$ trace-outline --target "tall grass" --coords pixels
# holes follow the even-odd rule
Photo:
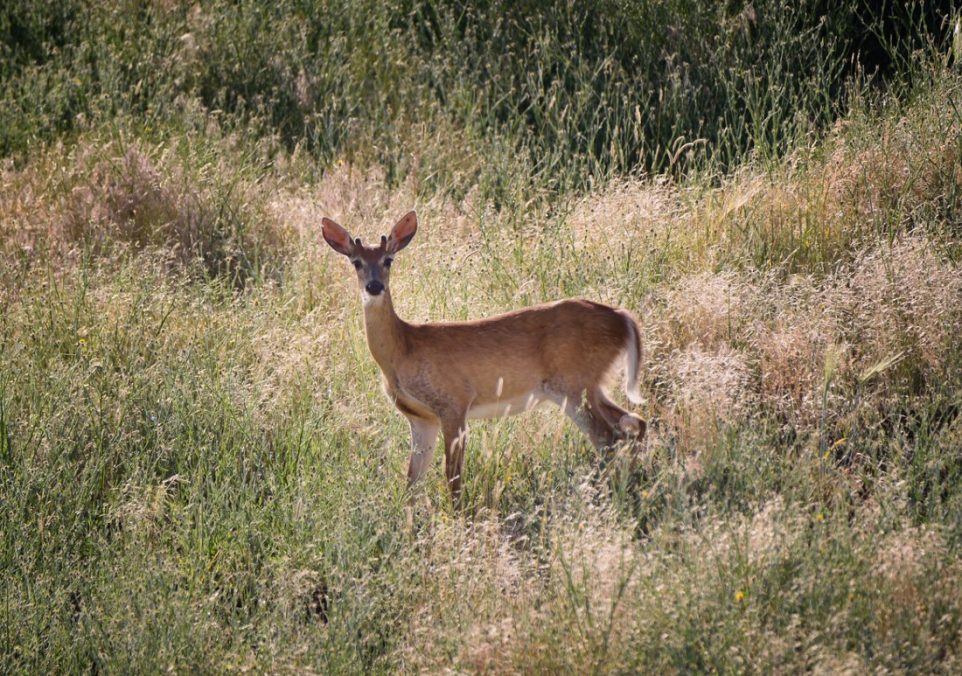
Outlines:
[[[4,16],[3,103],[5,163],[0,170],[0,666],[5,672],[268,671],[368,672],[958,671],[962,660],[962,456],[962,258],[959,201],[962,184],[962,83],[952,59],[894,61],[883,88],[839,101],[849,72],[838,65],[859,12],[842,10],[824,25],[809,22],[816,5],[732,4],[709,11],[689,3],[583,6],[572,2],[547,15],[536,5],[214,4],[22,4]],[[316,225],[329,214],[370,240],[415,204],[423,227],[395,265],[394,293],[401,316],[416,321],[478,317],[540,301],[580,295],[627,306],[643,319],[646,349],[644,415],[651,424],[642,454],[604,463],[557,410],[471,425],[462,512],[453,512],[438,460],[409,526],[405,511],[406,425],[384,397],[366,344],[352,275],[320,242]],[[643,81],[662,97],[636,139],[619,125]],[[878,41],[929,40],[885,24]]]
[[[751,153],[773,159],[831,122],[867,82],[898,84],[909,71],[916,49],[942,49],[950,32],[950,8],[920,2],[874,9],[857,3],[787,2],[779,0],[749,3],[640,2],[384,2],[172,3],[89,3],[80,0],[51,4],[28,2],[11,8],[4,16],[0,155],[20,154],[91,124],[121,116],[149,129],[197,125],[197,111],[245,137],[274,138],[289,150],[296,147],[322,159],[373,162],[386,168],[389,182],[415,170],[466,191],[483,173],[496,180],[488,161],[494,152],[522,156],[531,171],[549,181],[580,187],[611,176],[715,165],[728,170]],[[444,149],[452,137],[458,137],[458,160]]]

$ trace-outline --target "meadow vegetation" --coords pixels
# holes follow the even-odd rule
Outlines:
[[[19,2],[0,19],[0,672],[154,671],[481,672],[959,672],[962,662],[962,42],[955,6],[911,2],[878,14],[858,3],[630,3],[278,2]],[[408,426],[384,396],[366,344],[353,272],[319,238],[320,217],[331,216],[369,241],[414,206],[422,228],[394,267],[392,288],[399,315],[414,321],[473,318],[557,298],[581,296],[629,307],[644,326],[647,438],[640,454],[605,462],[555,408],[471,426],[462,512],[453,511],[438,459],[411,527],[405,522]]]

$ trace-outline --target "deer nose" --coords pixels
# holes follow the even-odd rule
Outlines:
[[[372,280],[367,283],[365,287],[366,291],[371,295],[375,296],[380,294],[384,290],[384,286],[381,281],[376,280]]]

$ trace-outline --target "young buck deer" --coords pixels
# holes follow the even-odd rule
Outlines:
[[[379,246],[365,246],[334,221],[324,217],[322,230],[326,243],[353,263],[361,290],[368,347],[381,370],[386,393],[411,425],[412,447],[408,471],[409,486],[418,481],[430,467],[439,429],[443,432],[446,475],[455,505],[459,504],[467,418],[498,417],[528,410],[544,400],[558,404],[598,449],[608,448],[621,436],[642,437],[647,429],[644,420],[614,404],[602,389],[603,380],[622,355],[627,355],[626,393],[632,403],[641,403],[638,380],[642,349],[637,321],[625,310],[585,300],[567,300],[531,307],[480,320],[451,323],[411,324],[396,316],[388,283],[393,258],[410,243],[419,226],[413,210],[396,223],[388,236],[382,236]]]

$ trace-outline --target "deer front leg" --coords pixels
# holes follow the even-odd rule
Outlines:
[[[454,506],[459,509],[461,495],[464,447],[466,442],[466,429],[465,416],[463,413],[456,416],[449,416],[442,420],[442,427],[445,445],[445,465],[446,475]]]
[[[440,425],[437,421],[408,415],[411,431],[411,452],[408,470],[408,479],[409,501],[405,510],[408,528],[413,530],[415,510],[418,494],[416,490],[417,484],[423,477],[426,472],[430,469]]]
[[[440,429],[440,425],[437,421],[413,416],[408,417],[411,429],[412,447],[408,470],[408,486],[411,487],[421,479],[431,466],[438,433]]]

